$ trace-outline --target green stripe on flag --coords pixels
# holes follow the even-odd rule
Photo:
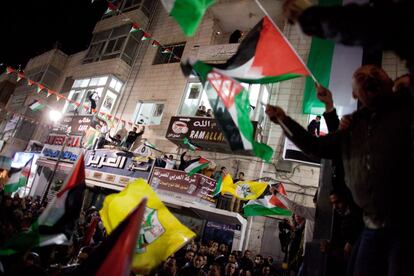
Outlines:
[[[23,176],[20,176],[18,182],[12,183],[7,183],[4,187],[4,193],[9,194],[10,194],[17,191],[20,187],[22,187],[26,186],[27,182],[27,178]]]
[[[335,43],[331,41],[321,39],[314,37],[312,40],[311,47],[309,55],[307,64],[309,69],[314,75],[320,84],[325,87],[329,86],[330,75],[331,71],[333,53],[334,51]],[[303,114],[311,114],[313,109],[317,108],[319,109],[324,108],[324,104],[317,99],[315,86],[312,78],[307,78],[306,80],[303,101]]]
[[[188,176],[192,176],[205,168],[207,168],[209,165],[209,163],[206,163],[202,164],[196,167],[187,173]]]
[[[291,216],[292,214],[291,210],[286,209],[278,208],[280,207],[266,208],[265,206],[258,204],[247,204],[243,209],[244,215],[247,216],[263,216],[274,215],[287,216]]]
[[[216,185],[215,189],[213,193],[213,197],[217,196],[221,191],[222,182],[223,178],[222,175],[220,175],[218,180],[216,181]]]
[[[300,74],[290,73],[289,74],[285,74],[276,76],[269,76],[258,79],[250,79],[236,78],[238,81],[243,82],[254,84],[263,84],[279,82],[295,78],[304,76]],[[221,71],[225,74],[225,70]]]
[[[312,40],[307,65],[310,71],[321,85],[325,87],[329,87],[329,83],[331,71],[333,54],[334,53],[335,43],[331,41],[313,37]],[[324,110],[324,104],[317,99],[315,85],[311,77],[306,79],[303,101],[303,114],[313,114],[312,110]],[[343,0],[319,0],[319,5],[324,6],[341,5]],[[314,113],[319,115],[321,112],[314,112]]]
[[[170,12],[170,16],[174,18],[177,22],[183,31],[186,36],[190,36],[194,35],[200,23],[207,8],[215,2],[215,0],[175,0],[172,8]],[[164,2],[170,2],[169,0]]]

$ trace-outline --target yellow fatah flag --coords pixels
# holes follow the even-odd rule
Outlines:
[[[148,198],[147,204],[142,224],[135,251],[136,252],[132,265],[135,273],[139,273],[146,274],[182,247],[190,240],[195,237],[194,233],[183,225],[174,217],[145,180],[141,179],[135,181],[130,183],[124,190],[119,193],[107,196],[104,201],[103,207],[100,211],[101,218],[107,232],[111,233],[117,226],[143,198]]]
[[[221,194],[229,193],[242,200],[252,200],[256,199],[261,196],[266,189],[268,185],[268,184],[264,182],[246,181],[239,181],[235,183],[228,181],[225,182],[223,179],[222,189],[221,190]]]

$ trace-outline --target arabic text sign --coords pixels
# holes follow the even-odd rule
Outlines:
[[[112,150],[100,149],[98,150],[88,150],[85,154],[85,161],[86,177],[96,181],[100,181],[119,186],[124,186],[131,181],[138,178],[142,178],[148,181],[154,163],[153,159],[135,154],[127,153],[122,151]]]
[[[96,126],[97,122],[92,115],[85,115],[81,116],[65,116],[62,120],[61,126],[62,125],[64,129],[69,129],[70,127],[70,132],[73,133],[83,133],[87,130],[89,126],[94,127]]]
[[[214,118],[200,117],[172,117],[170,123],[169,127],[167,131],[166,138],[170,139],[181,140],[186,137],[192,141],[197,142],[207,142],[226,145],[226,142],[223,134],[218,127],[216,122]]]
[[[157,193],[166,195],[175,198],[189,202],[199,202],[214,207],[215,205],[215,201],[212,196],[216,184],[215,180],[200,174],[196,174],[190,177],[184,171],[172,170],[161,168],[154,168],[153,174],[150,183],[153,189],[157,191]]]

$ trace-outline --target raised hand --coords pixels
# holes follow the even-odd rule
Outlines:
[[[318,99],[325,104],[325,108],[327,112],[331,112],[334,108],[332,93],[326,88],[319,84],[315,83],[316,90]]]
[[[286,115],[282,108],[275,106],[267,105],[266,108],[266,113],[271,121],[276,124],[279,124],[279,122],[283,121],[286,116]]]

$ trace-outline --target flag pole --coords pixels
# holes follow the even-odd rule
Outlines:
[[[260,0],[255,0],[255,1],[258,6],[267,17],[274,26],[280,33],[285,41],[291,48],[295,54],[298,58],[309,73],[309,75],[316,84],[319,85],[319,83],[316,78],[313,74],[309,69],[307,65],[304,63],[302,59],[298,54],[295,49],[290,42],[285,36],[283,33],[273,20],[269,14],[263,6],[259,1]]]
[[[287,134],[291,137],[293,137],[293,134],[287,127],[283,122],[283,121],[278,118],[275,119],[279,122],[278,123]],[[261,100],[261,104],[265,106],[269,105],[267,104],[262,101]]]

